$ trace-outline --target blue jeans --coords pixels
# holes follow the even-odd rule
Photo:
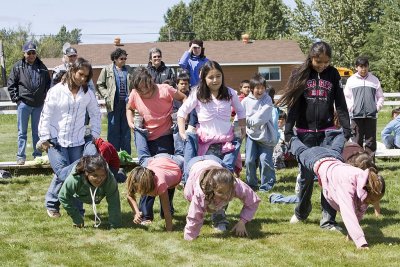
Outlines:
[[[67,177],[70,172],[72,167],[70,165],[81,158],[83,154],[84,145],[73,147],[61,147],[56,138],[49,141],[53,146],[48,149],[48,155],[51,166],[55,174],[51,182],[45,197],[45,205],[47,209],[55,211],[59,211],[60,203],[58,199],[58,194],[60,190],[63,183]],[[82,202],[79,210],[83,210]]]
[[[167,156],[179,162],[178,165],[182,166],[182,158],[172,156],[173,152],[174,152],[173,139],[172,135],[162,136],[155,140],[147,141],[146,133],[141,130],[136,128],[134,131],[134,135],[135,143],[136,148],[140,165],[146,167],[148,163],[149,158],[158,154],[163,154],[157,156]],[[139,203],[139,209],[142,213],[142,220],[153,220],[154,218],[153,208],[155,199],[155,197],[151,196],[141,196]],[[174,214],[173,199],[175,188],[171,188],[173,189],[168,189],[168,193],[169,197],[171,214]],[[160,212],[160,216],[163,217],[163,212],[161,207]]]
[[[281,194],[277,193],[274,193],[270,195],[269,200],[270,203],[275,204],[279,203],[280,204],[289,204],[298,203],[299,201],[297,195],[293,195],[285,196]]]
[[[27,133],[28,127],[29,117],[31,117],[31,129],[32,133],[33,157],[37,157],[42,155],[42,153],[36,149],[36,144],[39,140],[38,133],[38,127],[40,116],[43,106],[37,107],[33,107],[25,104],[24,102],[20,101],[17,107],[17,115],[18,137],[18,141],[17,139],[18,146],[17,159],[26,159],[26,155],[25,153],[27,142]]]
[[[246,144],[245,164],[246,166],[246,181],[248,185],[254,189],[258,188],[258,182],[256,170],[259,165],[260,170],[261,180],[261,184],[259,188],[260,191],[268,191],[272,189],[275,183],[276,179],[274,166],[273,159],[273,155],[274,147],[266,146],[258,142],[253,140],[249,137],[247,137]]]
[[[131,135],[130,128],[127,121],[126,112],[126,105],[125,101],[119,101],[119,103],[117,98],[115,101],[114,110],[107,114],[108,122],[107,140],[114,146],[117,151],[124,150],[130,154],[131,154]]]
[[[299,195],[298,193],[299,203],[296,205],[295,212],[296,217],[300,220],[305,220],[309,215],[312,209],[311,198],[313,189],[314,177],[315,175],[311,166],[316,161],[314,156],[311,158],[302,160],[298,159],[301,170],[301,176],[299,182]],[[294,150],[297,149],[291,144],[291,150],[292,154],[299,153],[306,150],[306,149],[315,147],[319,149],[318,146],[329,147],[329,143],[335,142],[335,148],[342,141],[341,147],[343,148],[345,139],[344,138],[341,131],[327,131],[323,132],[304,133],[298,134],[298,141],[302,141],[302,146],[299,146],[299,151]],[[336,214],[337,212],[329,205],[321,191],[321,198],[322,218],[320,222],[320,227],[329,229],[337,224],[335,220]],[[334,136],[338,133],[341,133],[339,138],[335,140]],[[319,156],[326,156],[328,155],[323,153]]]

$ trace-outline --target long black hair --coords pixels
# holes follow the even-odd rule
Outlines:
[[[205,63],[201,69],[200,74],[200,81],[198,87],[197,94],[197,98],[200,102],[205,103],[207,103],[211,101],[211,94],[210,90],[207,85],[206,80],[206,78],[209,72],[214,69],[218,70],[222,75],[222,82],[218,94],[216,98],[220,100],[230,101],[231,97],[232,97],[229,92],[228,88],[225,86],[224,79],[224,75],[223,71],[221,67],[216,61],[212,61],[210,60]]]
[[[320,41],[313,44],[304,63],[298,68],[293,71],[285,88],[282,96],[277,102],[277,106],[285,106],[285,105],[289,108],[293,106],[304,91],[306,87],[306,83],[309,78],[312,68],[312,58],[317,57],[321,55],[325,55],[331,58],[332,56],[332,50],[329,44],[322,41]]]

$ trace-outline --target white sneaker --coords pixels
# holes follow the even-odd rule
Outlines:
[[[223,232],[227,231],[227,229],[226,224],[222,223],[221,223],[216,226],[214,226],[214,228],[216,231]]]
[[[300,220],[296,217],[295,213],[291,218],[290,220],[290,224],[295,224],[299,222]]]
[[[343,228],[337,225],[334,225],[336,226],[331,226],[333,227],[329,228],[329,231],[334,231],[343,232]]]

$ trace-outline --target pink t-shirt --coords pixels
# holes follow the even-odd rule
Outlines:
[[[181,170],[174,160],[170,158],[158,157],[159,158],[154,158],[149,161],[147,168],[151,170],[155,173],[155,191],[156,195],[160,195],[167,191],[167,189],[172,188],[179,184],[182,175]]]
[[[166,134],[170,133],[170,129],[172,125],[171,113],[173,108],[173,97],[177,90],[174,88],[166,84],[157,84],[158,90],[153,94],[151,98],[142,98],[135,89],[131,91],[129,98],[129,104],[131,108],[137,110],[144,119],[143,127],[149,131],[148,140],[154,140]]]

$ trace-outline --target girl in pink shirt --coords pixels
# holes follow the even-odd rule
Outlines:
[[[225,86],[224,81],[224,75],[221,67],[216,61],[209,61],[201,68],[200,81],[198,87],[192,89],[191,93],[188,98],[179,109],[177,114],[178,120],[179,134],[186,141],[185,122],[188,114],[195,109],[197,113],[199,125],[196,131],[198,139],[196,142],[198,145],[198,155],[212,154],[224,159],[227,168],[233,171],[236,160],[240,150],[241,139],[245,136],[245,112],[234,89]],[[231,121],[231,106],[237,113],[239,129],[237,138],[234,138],[234,131]],[[189,162],[189,158],[185,156],[185,163]]]
[[[248,236],[245,224],[253,219],[255,213],[261,200],[251,188],[239,179],[235,178],[230,171],[224,168],[220,159],[212,155],[194,157],[189,163],[190,167],[189,177],[184,190],[184,196],[190,203],[189,209],[187,217],[187,222],[184,231],[184,240],[192,240],[198,237],[199,233],[204,221],[204,216],[206,212],[210,212],[217,216],[221,212],[234,197],[238,198],[243,202],[243,207],[240,215],[240,219],[232,229],[239,236]]]
[[[297,137],[292,138],[290,142],[290,152],[295,155],[299,163],[305,168],[315,173],[322,188],[323,195],[334,210],[340,211],[342,218],[348,232],[348,239],[352,239],[359,249],[368,249],[368,245],[363,232],[359,223],[366,211],[368,204],[373,204],[379,201],[384,194],[385,188],[385,184],[383,178],[377,174],[377,170],[372,167],[364,170],[342,162],[343,159],[340,153],[343,147],[344,139],[343,134],[339,134],[333,140],[331,148],[323,147],[315,147],[309,148],[302,143]]]
[[[129,127],[134,129],[134,134],[136,150],[139,158],[143,157],[148,148],[150,156],[153,156],[162,153],[174,154],[174,143],[171,129],[172,123],[171,113],[173,108],[173,100],[183,101],[187,96],[166,84],[155,84],[152,77],[145,67],[138,68],[133,76],[133,89],[130,94],[126,112]],[[150,196],[142,196],[140,203],[142,214],[144,220],[153,220],[153,215],[152,208],[154,201],[154,197]],[[145,131],[147,134],[147,139],[137,138],[138,131]],[[138,116],[134,116],[135,112]],[[172,192],[174,189],[170,189]]]

